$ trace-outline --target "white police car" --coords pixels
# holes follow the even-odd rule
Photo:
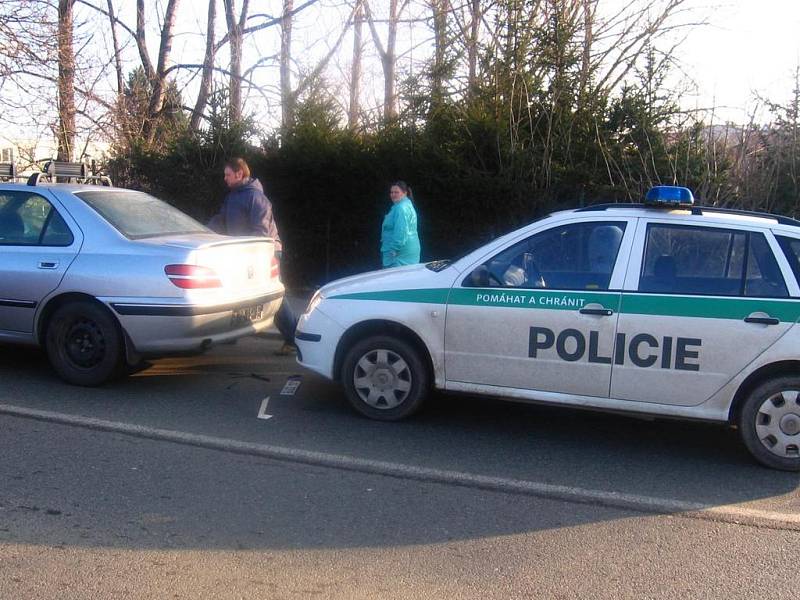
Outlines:
[[[693,206],[689,189],[663,186],[650,190],[644,204],[607,204],[559,212],[502,237],[453,262],[441,261],[369,273],[331,282],[316,293],[298,324],[299,363],[344,385],[348,399],[361,414],[380,420],[397,420],[418,410],[430,388],[523,400],[736,424],[748,449],[762,464],[787,471],[800,469],[800,221],[772,215]]]

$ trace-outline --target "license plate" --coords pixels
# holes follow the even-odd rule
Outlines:
[[[237,309],[233,312],[232,319],[234,323],[243,323],[261,320],[263,316],[263,304],[250,306]]]

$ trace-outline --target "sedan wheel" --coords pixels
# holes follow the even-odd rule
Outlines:
[[[98,385],[110,379],[118,373],[122,360],[122,348],[120,332],[114,319],[102,306],[86,301],[67,303],[56,310],[49,322],[46,337],[46,348],[50,362],[60,377],[69,383],[86,386]]]
[[[757,387],[750,395],[743,406],[739,423],[740,433],[745,444],[756,459],[764,465],[781,470],[800,471],[800,377],[785,377],[771,380]]]
[[[397,420],[407,416],[418,410],[425,398],[428,388],[428,372],[417,351],[403,340],[385,336],[375,336],[358,343],[346,354],[342,370],[342,379],[348,399],[357,411],[369,417],[380,420]]]

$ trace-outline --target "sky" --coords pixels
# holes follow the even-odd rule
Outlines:
[[[795,70],[800,63],[800,0],[725,0],[715,3],[699,0],[693,0],[698,12],[706,15],[710,23],[693,31],[679,49],[679,55],[685,68],[697,84],[697,95],[693,98],[689,95],[683,99],[686,107],[703,107],[714,105],[720,107],[718,114],[722,119],[742,123],[747,121],[753,110],[758,108],[757,94],[782,103],[787,102],[794,87]]]

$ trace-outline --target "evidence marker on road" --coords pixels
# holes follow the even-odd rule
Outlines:
[[[301,383],[301,375],[294,375],[289,377],[288,377],[286,382],[280,393],[281,396],[294,396]]]

